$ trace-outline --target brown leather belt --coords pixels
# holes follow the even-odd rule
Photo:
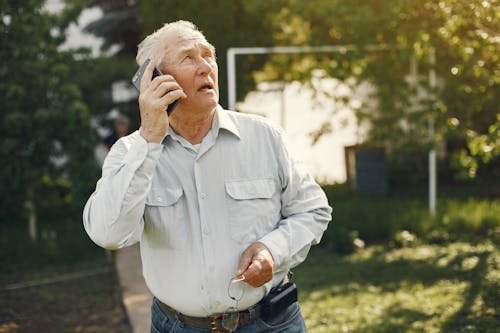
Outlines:
[[[213,315],[208,317],[196,317],[188,316],[178,312],[169,306],[156,299],[159,305],[166,313],[172,317],[176,318],[186,325],[198,328],[209,329],[213,332],[228,332],[222,325],[222,313]],[[251,323],[257,319],[261,317],[262,311],[261,306],[258,302],[257,304],[245,310],[239,312],[239,317],[238,328],[242,327]]]

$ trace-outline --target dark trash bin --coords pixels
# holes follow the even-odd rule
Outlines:
[[[345,155],[347,180],[351,187],[360,192],[374,194],[386,194],[388,190],[388,180],[385,153],[384,148],[374,147],[348,146],[350,147],[345,147]]]

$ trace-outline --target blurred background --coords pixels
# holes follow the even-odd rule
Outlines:
[[[95,246],[82,230],[81,211],[100,174],[100,165],[110,146],[120,137],[139,128],[137,94],[129,80],[137,68],[135,57],[138,42],[165,23],[180,19],[193,21],[217,49],[221,106],[238,111],[263,115],[285,128],[294,154],[305,162],[325,190],[334,209],[333,220],[322,241],[296,273],[304,315],[310,332],[497,332],[500,322],[500,253],[498,249],[500,230],[500,6],[497,0],[379,0],[365,1],[309,0],[214,0],[207,2],[188,0],[50,0],[0,1],[0,332],[133,332],[124,307],[113,254]]]

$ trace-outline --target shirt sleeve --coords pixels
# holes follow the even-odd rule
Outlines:
[[[296,161],[291,158],[285,141],[281,132],[278,136],[277,145],[278,156],[280,165],[280,178],[282,186],[281,201],[281,212],[282,218],[277,227],[258,241],[267,246],[273,256],[276,272],[284,272],[296,266],[305,260],[311,246],[319,243],[324,232],[331,219],[332,208],[328,205],[328,201],[324,192],[301,162]]]
[[[132,134],[115,142],[104,162],[102,176],[97,183],[95,190],[86,203],[83,213],[83,224],[88,235],[97,245],[109,249],[115,249],[131,245],[139,241],[144,225],[143,219],[146,197],[150,189],[155,168],[162,150],[162,144],[156,143],[148,143],[137,131]]]

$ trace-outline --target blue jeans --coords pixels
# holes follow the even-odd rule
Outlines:
[[[251,323],[236,330],[234,333],[262,333],[266,332],[283,333],[306,333],[306,328],[305,323],[300,311],[300,306],[296,301],[279,314],[265,321],[259,318]],[[178,319],[167,314],[158,304],[156,298],[153,298],[152,309],[151,333],[210,333],[210,329],[205,329],[188,326],[184,324]]]

